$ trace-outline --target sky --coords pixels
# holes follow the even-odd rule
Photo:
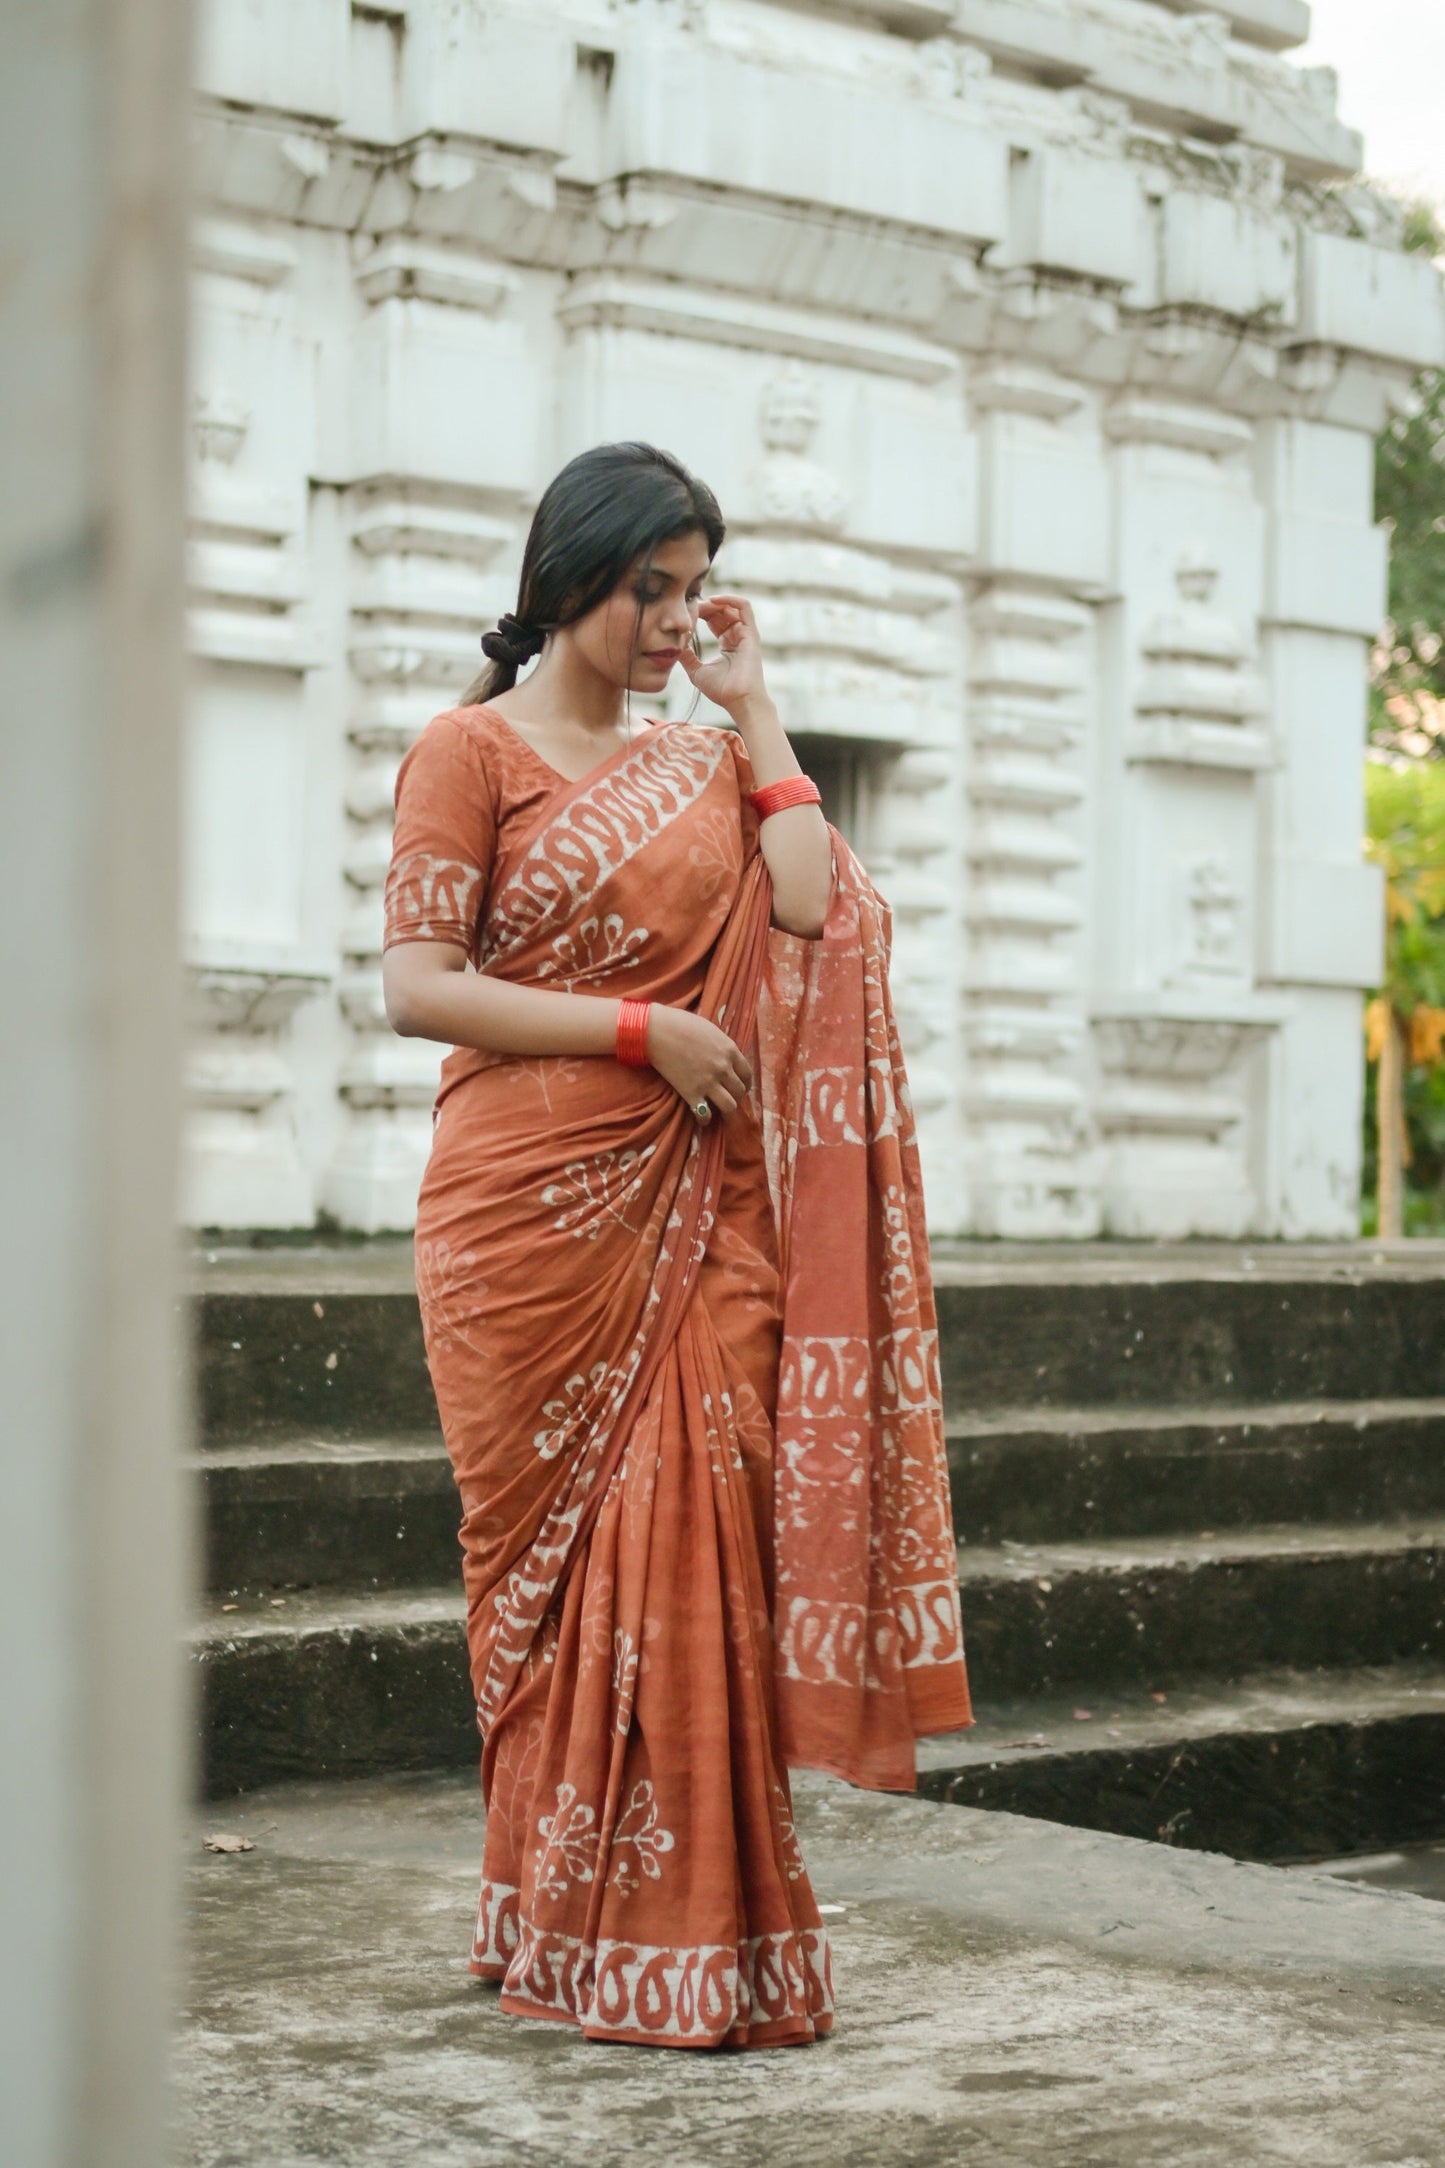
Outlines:
[[[1302,64],[1333,66],[1340,74],[1340,118],[1365,135],[1365,172],[1408,193],[1428,196],[1445,209],[1445,0],[1312,0],[1313,31],[1308,45],[1288,57]]]

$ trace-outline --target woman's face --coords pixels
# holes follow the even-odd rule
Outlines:
[[[710,563],[704,534],[695,531],[659,544],[652,553],[650,570],[645,556],[638,559],[606,600],[568,629],[582,652],[597,672],[618,686],[655,693],[665,685],[682,647],[692,641],[704,579]]]

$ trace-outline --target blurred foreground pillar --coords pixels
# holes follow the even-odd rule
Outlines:
[[[176,817],[180,701],[187,0],[0,0],[0,868],[0,1421],[0,1980],[0,2156],[9,2168],[154,2168],[166,2155],[165,2049],[170,2017],[177,1812],[186,1778],[179,1634],[187,1565],[178,1453],[186,1417],[177,1380],[175,1202],[178,1048]]]

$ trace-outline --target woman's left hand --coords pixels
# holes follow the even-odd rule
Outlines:
[[[700,603],[699,614],[719,643],[721,652],[710,660],[701,662],[690,647],[682,648],[680,660],[692,683],[711,701],[729,712],[765,694],[761,644],[752,605],[740,595],[712,595]]]

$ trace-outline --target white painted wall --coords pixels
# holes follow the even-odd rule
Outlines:
[[[1377,969],[1380,899],[1359,855],[1365,650],[1382,611],[1383,546],[1371,523],[1370,438],[1445,344],[1439,279],[1396,247],[1387,212],[1349,182],[1360,145],[1334,116],[1330,81],[1290,65],[1310,22],[1301,0],[1243,0],[1205,12],[1181,0],[890,0],[889,6],[773,0],[377,0],[208,0],[200,66],[193,633],[196,653],[188,894],[193,993],[191,1219],[213,1225],[406,1227],[427,1147],[439,1050],[388,1032],[378,982],[393,773],[406,744],[473,674],[479,631],[511,602],[530,508],[560,463],[587,443],[640,434],[677,450],[717,489],[731,525],[719,574],[755,596],[781,708],[895,908],[895,969],[935,1230],[1019,1236],[1353,1233],[1357,1193],[1360,989]]]

